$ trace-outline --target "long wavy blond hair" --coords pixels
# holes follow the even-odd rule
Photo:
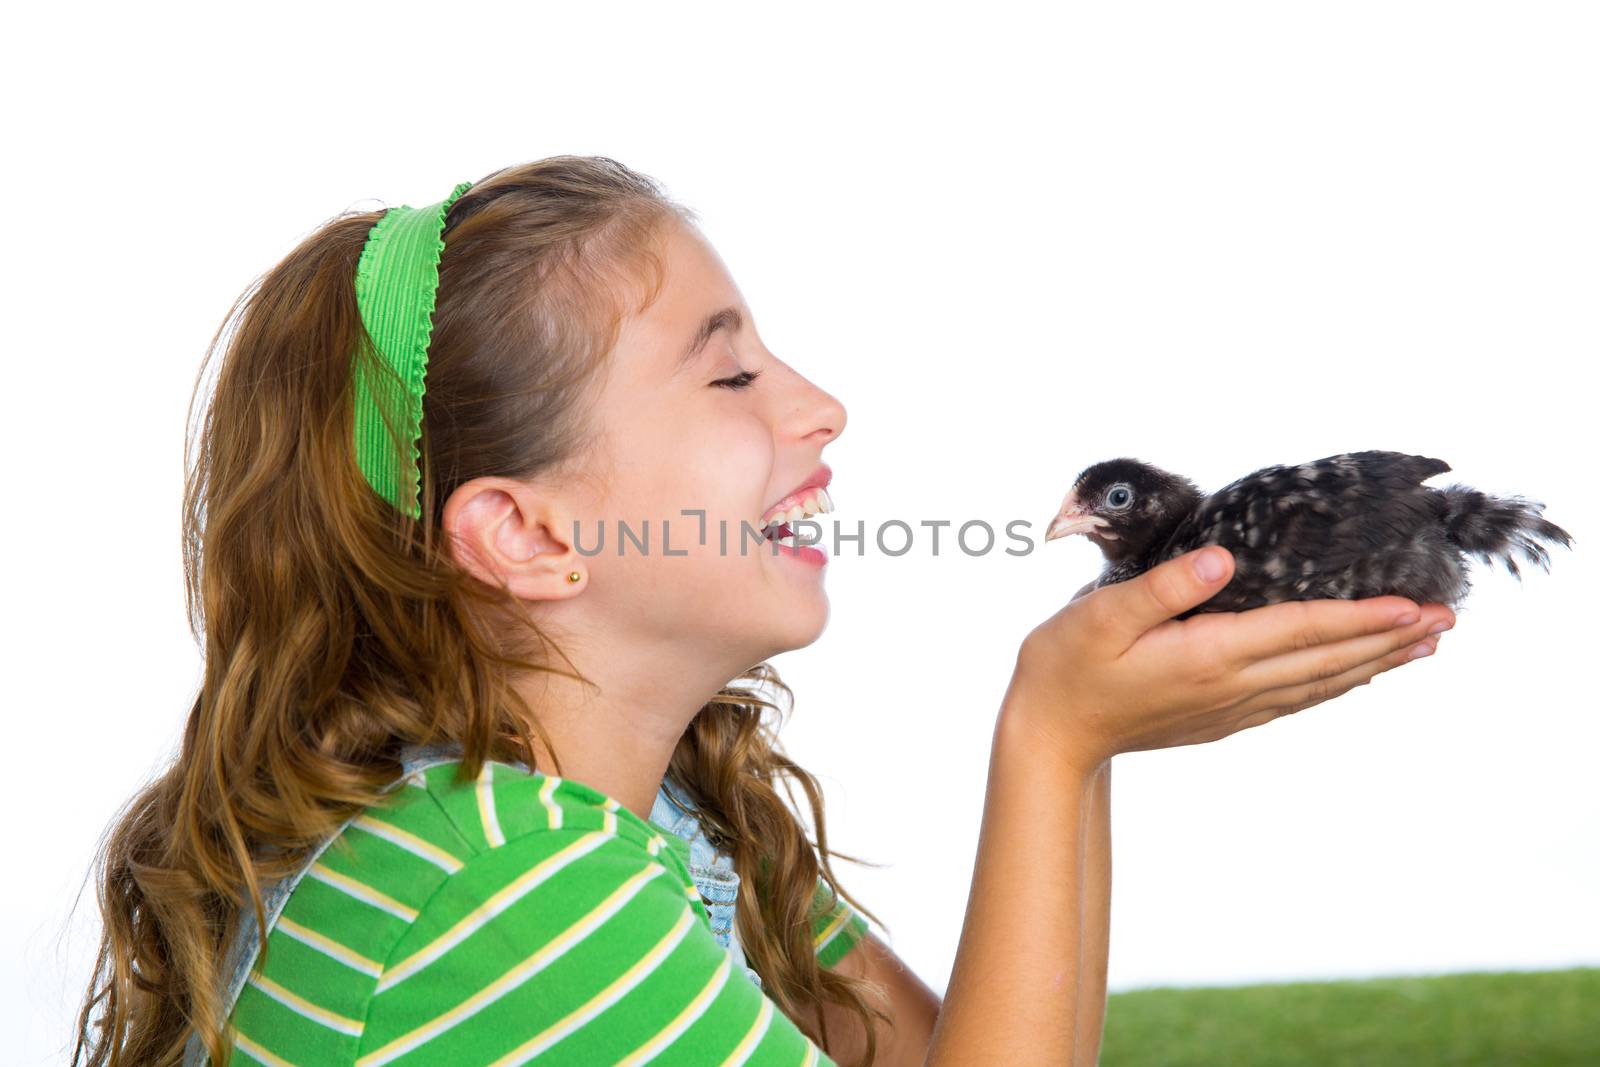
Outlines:
[[[521,479],[568,470],[590,442],[584,406],[626,314],[654,301],[664,276],[659,241],[665,226],[697,218],[650,179],[608,158],[559,156],[490,173],[448,210],[424,402],[420,522],[389,507],[368,486],[352,454],[352,356],[372,375],[389,373],[362,326],[353,283],[358,259],[379,212],[342,213],[319,227],[241,295],[211,343],[191,400],[191,418],[214,356],[224,353],[201,425],[186,449],[183,537],[188,622],[204,654],[204,674],[172,766],[130,801],[104,839],[94,875],[105,930],[76,1030],[75,1065],[177,1064],[192,1030],[221,1066],[229,1054],[217,970],[244,908],[262,916],[262,884],[285,875],[399,775],[401,746],[451,740],[463,746],[462,774],[470,779],[487,758],[536,764],[533,736],[555,751],[512,680],[566,661],[513,595],[474,580],[445,551],[441,512],[454,487],[484,475]],[[826,1050],[825,1003],[852,1008],[867,1030],[866,1064],[874,1057],[882,987],[819,967],[809,930],[817,878],[875,920],[834,878],[827,846],[822,796],[814,778],[782,753],[776,733],[792,693],[765,662],[730,682],[692,719],[667,771],[700,806],[703,825],[753,891],[739,894],[736,924],[749,961],[778,1007]],[[817,840],[811,842],[793,808],[793,782],[806,792]]]

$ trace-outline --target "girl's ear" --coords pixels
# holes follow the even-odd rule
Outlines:
[[[559,531],[572,525],[555,494],[497,477],[466,482],[452,493],[442,516],[456,561],[486,585],[506,587],[513,595],[530,600],[566,599],[589,583],[568,580],[574,570],[587,576],[591,560],[580,556]]]

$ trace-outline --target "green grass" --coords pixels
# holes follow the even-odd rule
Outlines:
[[[1458,974],[1441,976],[1219,988],[1158,988],[1109,995],[1100,1067],[1289,1067],[1293,1065],[1358,1065],[1362,1067],[1593,1067],[1600,1064],[1600,967],[1560,971]]]

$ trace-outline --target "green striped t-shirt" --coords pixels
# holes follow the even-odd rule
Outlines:
[[[386,804],[370,808],[347,827],[294,888],[231,1014],[237,1064],[354,1065],[670,1064],[798,1067],[833,1063],[744,975],[711,931],[709,916],[688,869],[689,844],[580,782],[489,762],[475,781],[457,783],[455,760],[426,767],[407,777]],[[866,933],[866,921],[818,880],[811,927],[821,966],[832,967]]]

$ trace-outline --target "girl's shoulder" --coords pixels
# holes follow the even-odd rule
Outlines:
[[[682,866],[687,879],[688,843],[633,813],[614,798],[580,782],[502,762],[486,761],[475,776],[465,777],[460,759],[446,754],[430,759],[408,759],[405,774],[391,791],[391,802],[371,809],[353,825],[360,826],[378,821],[399,825],[413,823],[435,835],[450,839],[454,852],[474,855],[528,834],[554,830],[597,831],[622,838],[674,866]]]
[[[708,913],[688,869],[688,843],[633,814],[613,799],[581,783],[502,763],[486,763],[477,775],[464,778],[458,758],[409,763],[385,799],[356,816],[302,872],[271,928],[266,952],[242,984],[232,1013],[236,1048],[258,1062],[381,1063],[422,1047],[472,1062],[462,1048],[496,1045],[505,1034],[497,1012],[478,1012],[503,998],[541,1011],[563,1004],[570,1010],[598,991],[588,986],[610,974],[610,961],[639,959],[668,930],[696,935],[674,959],[716,962],[722,951],[710,937]],[[569,958],[539,981],[534,976],[572,949]],[[649,1011],[662,996],[654,991],[635,1007]]]

